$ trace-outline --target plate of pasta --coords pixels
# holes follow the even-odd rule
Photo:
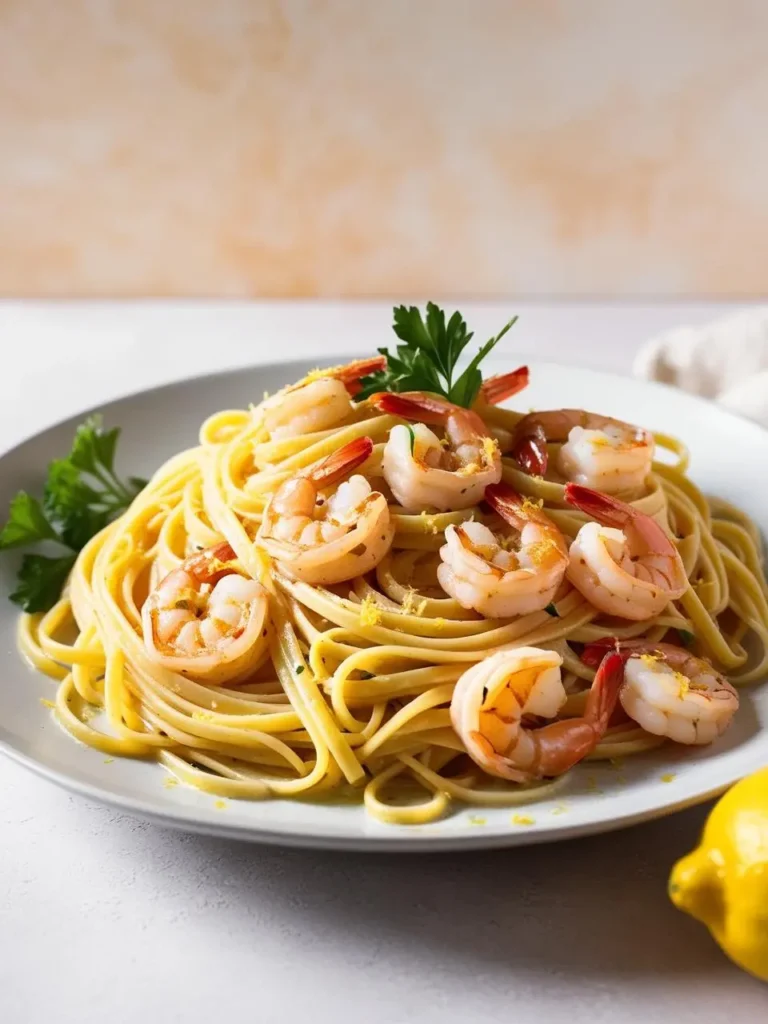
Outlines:
[[[8,513],[0,537],[0,631],[6,655],[0,697],[0,746],[9,755],[60,784],[140,815],[193,830],[294,845],[407,850],[516,845],[609,830],[672,811],[714,795],[768,759],[768,600],[761,535],[768,521],[766,432],[697,398],[657,385],[554,364],[521,365],[495,348],[514,320],[467,361],[462,356],[472,338],[458,312],[449,318],[433,304],[394,310],[398,349],[325,367],[286,362],[181,382],[125,398],[39,434],[2,457],[0,498]]]

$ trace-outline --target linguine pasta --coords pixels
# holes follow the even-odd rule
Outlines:
[[[61,725],[77,739],[109,755],[155,759],[181,782],[219,796],[246,798],[357,798],[379,820],[404,824],[434,821],[453,803],[507,807],[543,798],[560,780],[522,786],[491,777],[467,757],[448,709],[456,682],[472,665],[501,648],[534,646],[559,653],[568,699],[560,716],[579,716],[595,671],[580,658],[582,646],[604,638],[645,638],[653,644],[675,634],[716,665],[736,687],[768,676],[768,599],[760,537],[751,519],[725,501],[705,497],[687,475],[688,457],[682,443],[660,434],[654,440],[670,459],[656,464],[634,506],[668,527],[676,540],[690,585],[685,594],[648,622],[610,620],[565,581],[552,607],[510,619],[489,619],[463,607],[439,588],[435,571],[446,528],[469,520],[490,521],[483,505],[452,512],[409,512],[390,504],[395,529],[392,547],[374,571],[352,580],[325,586],[288,578],[255,541],[268,501],[281,483],[357,438],[370,437],[374,450],[360,472],[382,489],[382,451],[397,418],[361,402],[344,424],[332,429],[271,441],[262,404],[250,410],[221,411],[203,424],[198,446],[169,459],[121,517],[92,539],[80,553],[63,596],[47,614],[22,616],[18,632],[22,652],[39,669],[59,681],[54,711]],[[141,610],[150,588],[192,553],[223,541],[232,545],[241,574],[261,582],[269,594],[269,635],[261,662],[245,680],[217,685],[196,681],[155,662],[142,638]],[[563,481],[528,475],[505,456],[502,479],[541,506],[569,540],[588,518],[565,503]],[[590,758],[626,758],[664,742],[627,721],[608,729]],[[515,412],[485,405],[480,410],[490,428],[512,432],[521,416]]]

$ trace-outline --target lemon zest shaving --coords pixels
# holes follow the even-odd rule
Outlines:
[[[420,616],[423,614],[427,606],[427,599],[424,598],[417,602],[417,593],[412,587],[408,587],[401,605],[401,610],[402,614]]]
[[[179,783],[178,784],[178,779],[173,776],[167,776],[163,781],[163,786],[168,789],[176,787]]]
[[[382,614],[372,595],[369,594],[364,597],[361,603],[359,617],[360,625],[366,627],[371,627],[380,624],[382,620]]]
[[[641,662],[647,667],[653,668],[662,660],[660,656],[648,653],[644,653],[639,656]]]
[[[560,554],[559,549],[557,544],[551,539],[546,539],[528,545],[524,550],[536,567],[541,566],[548,562],[553,552]]]
[[[475,815],[470,815],[468,819],[468,824],[475,826],[483,826],[487,824],[487,818]]]
[[[676,774],[669,772],[661,775],[660,779],[662,783],[669,783],[673,782],[676,778]]]
[[[522,512],[525,514],[531,514],[542,510],[544,505],[544,501],[542,498],[535,500],[528,497],[525,497],[522,504]]]
[[[491,464],[494,463],[499,454],[499,442],[493,437],[487,436],[483,438],[483,452],[487,462]]]
[[[523,826],[530,826],[535,824],[536,819],[532,816],[520,814],[514,814],[511,820],[513,824]]]
[[[220,810],[226,809],[228,805],[226,800],[221,799],[217,799],[214,803],[214,808]]]
[[[53,710],[56,706],[54,702],[46,698],[40,698],[40,702],[42,706]]]
[[[318,366],[307,373],[301,382],[301,384],[308,384],[332,375],[332,368],[323,369]]]
[[[674,678],[678,685],[678,696],[681,700],[686,697],[690,689],[690,683],[687,677],[679,671],[674,673]]]
[[[433,535],[437,535],[440,531],[436,523],[435,518],[427,513],[426,510],[421,510],[420,517],[423,521],[426,529],[430,530]]]

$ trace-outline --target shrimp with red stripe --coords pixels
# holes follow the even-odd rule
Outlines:
[[[315,370],[298,383],[285,388],[266,400],[261,407],[265,424],[272,440],[281,440],[330,429],[339,425],[349,418],[354,411],[351,399],[361,390],[361,378],[380,370],[387,364],[384,355],[322,370]]]
[[[623,679],[619,694],[621,705],[628,716],[646,731],[684,745],[704,745],[712,742],[725,732],[739,708],[739,696],[734,687],[707,661],[682,648],[666,643],[652,643],[646,640],[619,641],[608,638],[586,646],[581,659],[588,665],[601,666],[606,658],[618,655],[623,662]]]
[[[536,648],[521,647],[492,654],[465,672],[457,682],[451,702],[450,713],[453,726],[470,756],[486,773],[522,784],[562,775],[594,750],[607,731],[617,699],[622,677],[622,659],[617,654],[603,661],[588,694],[583,715],[539,725],[529,724],[538,719],[554,719],[568,699],[561,677],[562,657],[555,652]]]
[[[377,409],[413,422],[414,426],[396,425],[392,428],[384,450],[383,463],[384,477],[397,502],[408,512],[420,512],[427,508],[449,511],[467,508],[479,502],[486,487],[501,480],[501,457],[498,443],[478,413],[424,392],[406,392],[401,394],[381,393],[371,396],[369,402]],[[426,424],[442,427],[444,436],[442,440]]]
[[[567,577],[593,606],[608,615],[636,621],[644,621],[659,615],[671,601],[679,599],[688,589],[689,580],[679,553],[672,539],[656,520],[615,498],[575,484],[567,484],[565,490],[566,502],[596,520],[582,526],[570,547]]]
[[[515,429],[511,446],[511,454],[526,473],[544,477],[549,467],[549,455],[547,444],[551,442],[564,442],[557,455],[555,468],[566,480],[611,494],[641,489],[651,471],[655,450],[655,442],[651,432],[620,420],[578,409],[558,409],[530,413],[520,420]]]
[[[395,534],[386,499],[380,492],[374,491],[364,475],[349,475],[370,457],[374,447],[371,438],[364,437],[353,440],[329,456],[287,480],[278,488],[266,508],[256,541],[275,560],[286,575],[306,583],[328,585],[352,579],[375,568],[388,552]]]
[[[567,545],[559,529],[537,504],[523,497],[506,484],[500,483],[486,489],[485,500],[509,528],[497,534],[483,523],[472,521],[456,526],[450,524],[445,532],[446,543],[440,550],[441,563],[438,569],[438,578],[442,588],[464,607],[473,609],[488,617],[510,617],[542,610],[552,601],[563,579],[568,563]]]
[[[245,677],[256,668],[266,654],[268,641],[268,599],[266,590],[256,581],[239,574],[234,551],[226,541],[188,557],[164,577],[149,595],[142,608],[142,625],[146,651],[151,660],[163,667],[198,681],[218,685]]]

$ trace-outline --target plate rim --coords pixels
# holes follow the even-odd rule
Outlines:
[[[689,785],[678,796],[654,807],[635,807],[606,819],[571,823],[564,819],[531,829],[492,826],[468,830],[466,834],[419,831],[419,826],[386,826],[391,832],[352,834],[348,829],[323,827],[297,822],[280,822],[277,827],[257,822],[226,822],[220,813],[206,808],[172,804],[156,806],[150,798],[132,797],[74,777],[25,753],[0,736],[0,754],[59,787],[128,814],[166,826],[192,832],[278,846],[368,852],[445,852],[510,847],[558,841],[614,831],[675,813],[718,796],[753,768],[738,768],[704,789]],[[149,387],[135,389],[90,405],[29,434],[0,451],[0,464],[22,447],[85,416],[141,398],[153,399],[165,392],[249,373],[282,373],[314,364],[313,358],[299,358],[253,363],[182,377]],[[669,384],[561,362],[528,360],[537,374],[552,368],[558,371],[572,371],[605,381],[626,383],[658,393],[660,397],[684,396],[684,400],[711,412],[713,405],[719,418],[724,417],[738,430],[746,431],[760,444],[768,444],[768,431],[759,424],[739,416],[698,395],[683,392]],[[517,358],[515,354],[492,353],[487,362],[495,368]],[[329,354],[324,365],[334,365],[356,358],[347,354]]]

